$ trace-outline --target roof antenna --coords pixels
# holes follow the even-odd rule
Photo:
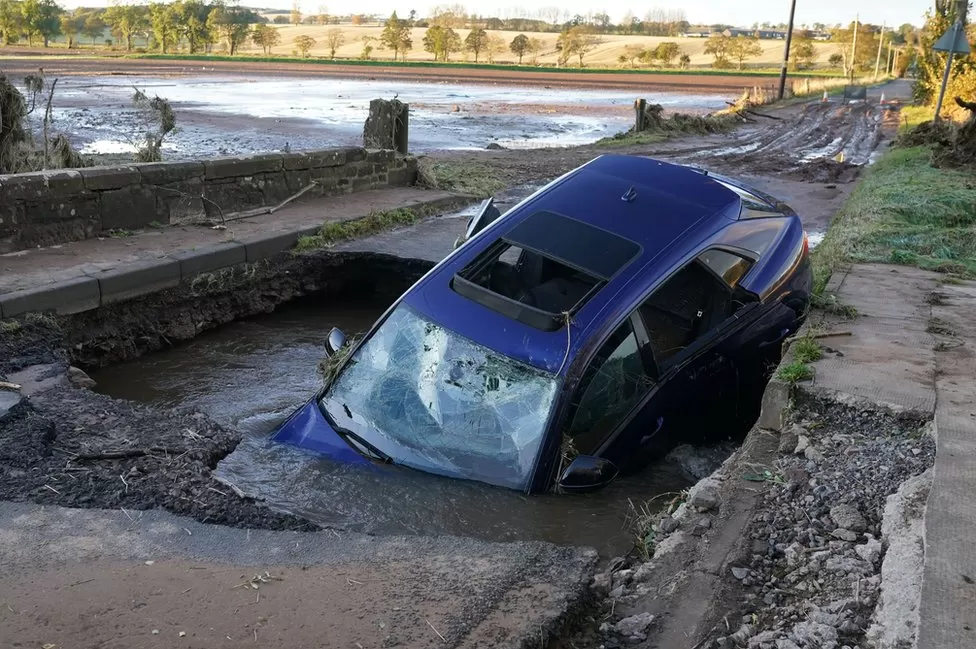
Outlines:
[[[634,186],[632,186],[622,195],[621,200],[628,202],[633,202],[637,196],[637,192]]]

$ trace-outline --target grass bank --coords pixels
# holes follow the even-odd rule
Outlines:
[[[931,148],[926,146],[892,149],[870,168],[834,220],[825,238],[813,253],[817,293],[822,292],[835,266],[849,262],[881,262],[908,265],[968,277],[976,277],[976,183],[971,172],[933,167],[931,163]]]

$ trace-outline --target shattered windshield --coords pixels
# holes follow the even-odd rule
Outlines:
[[[369,441],[401,463],[418,469],[520,489],[525,487],[533,468],[557,386],[555,377],[476,344],[426,319],[402,303],[358,350],[328,390],[322,402],[334,423],[368,437]]]

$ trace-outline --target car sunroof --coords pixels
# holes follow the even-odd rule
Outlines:
[[[521,322],[543,330],[554,331],[561,327],[569,315],[575,313],[611,278],[639,253],[639,245],[616,235],[575,220],[549,212],[538,212],[516,226],[503,237],[493,243],[453,278],[451,287],[461,295]]]

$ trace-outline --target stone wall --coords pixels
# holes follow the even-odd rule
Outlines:
[[[417,172],[415,159],[396,155],[393,151],[347,148],[293,153],[274,153],[248,157],[224,158],[187,162],[170,162],[48,171],[0,176],[0,253],[88,238],[113,230],[130,230],[210,216],[216,217],[259,207],[278,204],[315,181],[316,185],[301,198],[350,193],[369,189],[414,184]]]

